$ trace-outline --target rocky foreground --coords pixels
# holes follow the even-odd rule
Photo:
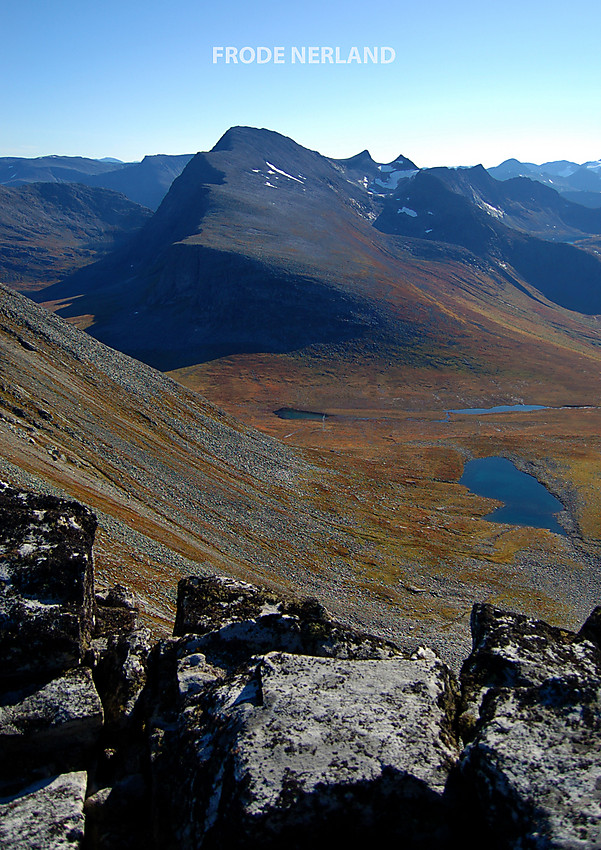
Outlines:
[[[153,642],[149,631],[139,627],[133,594],[119,584],[105,594],[94,594],[92,548],[97,520],[79,503],[21,492],[0,483],[0,847],[4,848],[97,848],[117,850],[144,848],[308,848],[332,842],[345,847],[383,846],[393,840],[401,848],[601,848],[601,608],[597,608],[577,634],[479,603],[472,611],[473,648],[457,679],[430,648],[409,654],[391,643],[338,624],[317,601],[284,599],[252,585],[222,577],[190,577],[180,582],[174,638]]]

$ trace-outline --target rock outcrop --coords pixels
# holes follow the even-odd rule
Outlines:
[[[24,789],[21,793],[6,801],[0,801],[0,845],[7,850],[26,848],[30,850],[67,850],[81,847],[84,836],[84,800],[86,791],[87,777],[86,772],[75,772],[44,780]]]
[[[425,650],[412,659],[347,660],[274,652],[255,658],[235,674],[209,687],[201,699],[183,714],[175,756],[186,778],[181,817],[172,847],[236,847],[242,842],[252,848],[327,846],[325,842],[336,841],[351,847],[397,839],[402,846],[419,847],[445,846],[450,838],[444,790],[450,768],[460,753],[450,731],[448,677],[433,653]]]
[[[601,654],[599,645],[586,638],[596,634],[590,623],[579,636],[520,615],[499,611],[488,605],[476,605],[472,613],[473,652],[464,664],[461,675],[463,687],[463,725],[473,739],[465,748],[458,767],[457,788],[465,806],[470,805],[476,817],[473,823],[476,833],[491,847],[561,848],[589,848],[601,846]]]
[[[233,847],[243,840],[246,847],[304,847],[335,838],[351,845],[393,836],[415,848],[443,844],[449,839],[444,786],[460,751],[453,730],[456,694],[453,677],[432,651],[423,649],[410,657],[393,644],[335,623],[315,599],[299,603],[279,599],[269,592],[232,579],[192,577],[179,582],[177,630],[192,633],[161,645],[163,677],[178,694],[176,711],[155,716],[153,759],[154,812],[161,847]],[[167,778],[177,772],[182,781],[170,796]]]
[[[90,848],[94,850],[215,850],[225,848],[305,850],[332,841],[350,848],[392,842],[410,850],[489,847],[493,850],[601,847],[601,656],[598,608],[577,635],[489,605],[475,604],[472,614],[473,648],[458,681],[432,650],[422,647],[409,654],[389,642],[336,623],[317,600],[282,599],[268,590],[226,577],[190,577],[180,582],[174,637],[153,643],[149,631],[139,626],[136,599],[122,586],[94,595],[92,553],[95,518],[77,503],[22,493],[0,484],[0,645],[4,653],[0,679],[0,842],[3,848]]]
[[[93,582],[92,547],[97,519],[88,509],[77,503],[21,492],[0,483],[0,616],[2,623],[0,634],[1,680],[50,675],[64,671],[80,663],[89,645],[93,626]]]

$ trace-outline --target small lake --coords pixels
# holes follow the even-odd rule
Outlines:
[[[275,415],[284,420],[310,420],[323,421],[328,418],[327,414],[321,412],[302,410],[291,408],[281,408],[273,412]]]
[[[515,404],[513,405],[500,405],[488,408],[479,408],[453,409],[446,411],[447,415],[451,413],[459,414],[478,415],[482,415],[492,413],[530,412],[536,410],[549,409],[543,405],[521,404]]]
[[[470,461],[465,464],[463,474],[459,482],[476,494],[501,501],[505,504],[484,517],[488,521],[547,529],[555,533],[565,536],[566,532],[557,521],[555,515],[564,509],[563,504],[532,476],[519,470],[511,461],[502,457],[489,457]]]

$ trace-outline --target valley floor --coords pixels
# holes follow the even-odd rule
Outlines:
[[[527,412],[446,415],[447,409],[484,405],[482,388],[463,380],[454,393],[450,377],[416,374],[396,389],[375,375],[372,386],[358,386],[330,375],[313,386],[302,380],[302,366],[295,372],[295,357],[284,355],[231,357],[171,374],[243,421],[288,444],[300,447],[316,465],[330,473],[314,483],[312,497],[319,506],[339,506],[340,517],[353,517],[358,535],[369,541],[369,553],[357,558],[338,548],[333,533],[329,556],[349,563],[362,613],[376,629],[394,621],[395,638],[405,643],[424,638],[452,661],[467,640],[469,611],[474,600],[487,601],[573,628],[578,628],[601,595],[601,410],[577,383],[570,399],[560,399],[541,386],[539,396],[501,395],[500,387],[489,393],[489,404],[549,404],[550,408]],[[474,495],[458,483],[466,459],[502,454],[543,483],[566,506],[559,519],[567,533],[565,537],[543,530],[492,523],[482,518],[499,503]],[[282,407],[328,414],[326,419],[281,419],[273,413]]]

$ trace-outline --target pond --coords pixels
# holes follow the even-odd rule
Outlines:
[[[328,418],[327,414],[321,412],[302,410],[291,408],[281,408],[274,411],[274,414],[280,418],[286,420],[311,420],[324,421]]]
[[[505,504],[484,517],[487,521],[546,529],[565,536],[566,532],[557,521],[555,515],[564,509],[563,504],[532,476],[519,470],[511,461],[502,457],[488,457],[469,461],[465,464],[463,474],[459,482],[476,494],[501,501]]]
[[[548,409],[545,405],[522,404],[515,404],[513,405],[500,405],[488,408],[479,408],[453,409],[446,411],[447,415],[450,413],[461,414],[482,415],[492,413],[530,412],[537,410]]]

